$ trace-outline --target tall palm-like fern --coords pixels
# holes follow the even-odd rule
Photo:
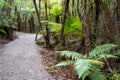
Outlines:
[[[72,64],[73,64],[73,67],[74,69],[77,73],[80,79],[81,78],[83,80],[85,80],[87,76],[88,78],[88,76],[93,80],[106,80],[106,78],[104,74],[105,73],[103,73],[101,68],[104,66],[104,62],[100,60],[103,58],[104,58],[104,56],[107,58],[116,58],[118,57],[114,54],[109,54],[110,50],[111,50],[116,47],[117,47],[117,45],[111,44],[103,44],[105,45],[98,46],[95,48],[90,52],[89,53],[89,57],[86,56],[76,52],[70,51],[59,51],[55,52],[62,56],[67,56],[65,57],[71,58],[69,60],[58,63],[56,66],[66,66]]]

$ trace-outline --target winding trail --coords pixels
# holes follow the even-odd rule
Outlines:
[[[7,44],[2,48],[0,50],[0,80],[55,80],[51,78],[51,77],[44,68],[43,64],[42,66],[42,61],[41,57],[40,52],[37,51],[38,47],[39,46],[35,45],[34,37],[36,36],[34,34],[30,34],[17,32],[17,34],[19,38]]]

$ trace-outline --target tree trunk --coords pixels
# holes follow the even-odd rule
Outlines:
[[[49,22],[46,22],[45,26],[46,26],[46,35],[44,35],[47,48],[51,48],[50,41],[50,35],[48,34],[50,34],[48,26],[48,23]],[[45,0],[45,14],[46,12],[45,16],[46,20],[47,21],[48,21],[48,10],[47,7],[48,9],[47,5],[47,1]]]
[[[75,0],[72,0],[72,16],[75,16],[75,7],[74,9],[75,5]]]
[[[70,0],[66,0],[65,7],[63,14],[62,25],[62,27],[60,35],[60,42],[63,46],[64,44],[64,30],[65,26],[66,14],[67,13],[69,8],[69,4]]]
[[[34,19],[33,15],[32,15],[29,21],[30,31],[28,32],[33,33],[35,32],[35,28]]]
[[[105,37],[108,38],[109,41],[109,43],[114,43],[115,42],[116,28],[114,23],[111,17],[110,9],[107,7],[105,5],[102,0],[99,0],[99,4],[100,4],[100,10],[102,11],[102,19],[104,20],[104,24],[105,24],[106,30],[105,32],[107,36]],[[107,33],[106,32],[107,32]]]
[[[21,21],[20,14],[21,13],[17,12],[17,21],[18,27],[18,31],[22,31],[21,28]]]
[[[37,7],[36,0],[33,0],[34,5],[36,12],[38,20],[39,27],[37,28],[36,33],[35,42],[37,39],[38,35],[40,31],[40,28],[42,31],[42,26],[40,21],[41,21],[40,15]],[[41,4],[41,0],[39,0],[39,6]]]

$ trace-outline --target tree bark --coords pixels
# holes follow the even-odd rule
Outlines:
[[[104,19],[105,28],[106,26],[106,31],[104,32],[108,32],[106,34],[106,38],[108,38],[109,42],[110,43],[114,43],[115,42],[116,28],[111,16],[110,9],[107,7],[105,5],[102,0],[99,0],[100,7],[100,11],[101,10],[103,15],[102,16],[103,21]]]
[[[67,13],[69,8],[69,4],[70,0],[66,0],[65,7],[63,14],[62,27],[60,35],[60,42],[63,46],[64,42],[64,30],[65,26],[66,14]]]
[[[50,35],[48,34],[50,34],[48,26],[48,23],[49,22],[46,22],[45,26],[46,26],[46,35],[44,36],[45,38],[45,40],[47,48],[51,48],[50,41]],[[48,9],[47,5],[47,1],[45,0],[45,14],[46,12],[45,16],[46,20],[47,21],[48,21],[48,10],[47,7]]]
[[[33,0],[34,5],[36,12],[38,20],[39,27],[37,28],[36,33],[35,42],[37,39],[38,35],[40,31],[40,28],[42,31],[42,26],[40,21],[41,21],[40,15],[37,7],[36,0]],[[40,1],[39,5],[40,3],[41,5],[41,0],[39,0]]]

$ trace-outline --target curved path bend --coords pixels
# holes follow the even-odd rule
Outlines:
[[[41,57],[40,52],[37,51],[38,47],[39,46],[35,45],[34,37],[36,36],[33,34],[21,33],[17,32],[17,34],[19,38],[7,44],[2,48],[0,50],[0,80],[54,80],[51,77],[44,68],[43,64],[42,66],[42,61]]]

